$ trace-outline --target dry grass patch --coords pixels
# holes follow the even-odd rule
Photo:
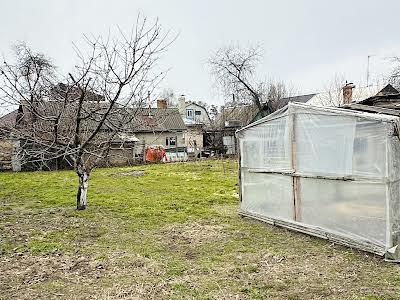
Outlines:
[[[207,224],[202,224],[195,222],[194,223],[176,224],[170,224],[163,227],[160,231],[161,236],[165,243],[170,247],[175,247],[179,245],[188,245],[194,248],[210,243],[214,243],[226,237],[223,225]]]
[[[43,299],[44,295],[48,298],[59,296],[70,299],[102,299],[106,295],[119,299],[124,294],[126,296],[135,290],[135,296],[142,295],[147,297],[150,291],[160,284],[157,279],[164,275],[163,267],[156,261],[137,255],[128,255],[124,253],[116,253],[101,259],[87,256],[50,255],[44,256],[36,256],[20,254],[9,257],[2,257],[0,269],[0,288],[2,292],[1,299]],[[124,282],[125,278],[129,278],[129,282]]]

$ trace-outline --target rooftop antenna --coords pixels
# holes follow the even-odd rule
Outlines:
[[[369,87],[369,83],[370,71],[370,58],[375,55],[368,55],[367,58],[367,87]]]

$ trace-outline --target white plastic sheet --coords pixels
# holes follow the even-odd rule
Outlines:
[[[298,104],[289,104],[289,108],[258,121],[254,126],[250,126],[238,132],[241,156],[241,211],[271,219],[284,219],[291,223],[308,227],[311,234],[317,228],[327,234],[334,234],[364,246],[366,242],[384,251],[400,242],[400,141],[397,133],[400,121],[398,117],[332,108],[321,108]]]
[[[386,149],[387,141],[391,124],[375,121],[358,119],[356,124],[353,148],[352,171],[352,175],[382,178],[386,177]]]
[[[242,167],[255,168],[290,169],[290,161],[287,117],[282,117],[249,129],[240,137],[240,143],[242,151],[242,158],[241,163]]]
[[[296,170],[303,173],[322,174],[342,176],[346,176],[352,174],[352,155],[356,121],[354,117],[346,116],[334,116],[315,114],[306,114],[300,113],[295,115],[295,131],[294,131],[296,146]]]
[[[352,116],[341,116],[318,114],[304,114],[300,113],[295,115],[295,121],[296,163],[297,163],[296,170],[301,173],[327,175],[342,177],[355,175],[358,176],[383,178],[386,174],[386,148],[387,130],[388,124],[379,121],[365,120]]]
[[[241,209],[250,212],[263,215],[270,217],[274,217],[289,220],[293,218],[293,204],[292,195],[290,187],[292,181],[291,177],[275,174],[253,173],[245,169],[242,169],[242,196]]]
[[[343,234],[351,236],[355,238],[369,240],[377,244],[384,246],[386,245],[386,189],[385,184],[381,183],[353,182],[347,181],[300,178],[300,215],[298,221],[307,224],[317,226]]]

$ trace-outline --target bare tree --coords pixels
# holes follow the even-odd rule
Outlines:
[[[267,114],[271,113],[287,104],[280,100],[293,95],[294,89],[286,86],[283,81],[265,80],[260,80],[257,75],[257,68],[261,61],[262,57],[262,50],[258,47],[251,47],[229,46],[220,48],[213,54],[209,60],[210,69],[212,74],[216,80],[217,85],[222,88],[226,96],[232,97],[232,101],[225,102],[225,107],[234,107],[243,104],[253,104],[257,111],[266,113]]]
[[[388,77],[388,81],[392,86],[398,90],[400,90],[400,57],[396,56],[391,58],[392,64],[392,68]]]
[[[213,104],[210,105],[206,107],[211,121],[214,122],[218,114],[219,114],[218,110],[218,106],[217,106]]]
[[[324,87],[322,91],[315,96],[310,104],[314,104],[318,105],[338,107],[344,104],[343,89],[348,82],[343,74],[337,73],[333,77]],[[351,97],[353,101],[363,100],[378,93],[382,88],[383,81],[382,83],[376,80],[367,86],[363,86],[359,84],[355,84],[355,88],[352,90],[352,95]]]
[[[265,85],[261,82],[257,80],[256,73],[257,66],[260,62],[262,56],[260,48],[256,47],[251,47],[243,48],[239,46],[229,46],[218,49],[210,58],[209,63],[212,75],[215,77],[217,83],[223,90],[226,95],[234,95],[233,102],[244,101],[251,99],[252,103],[261,111],[263,107],[263,98],[265,90]]]
[[[333,106],[337,107],[343,104],[343,92],[342,90],[346,83],[345,76],[342,74],[335,74],[333,78],[324,86],[323,91],[316,96],[313,104],[325,106]]]
[[[266,113],[271,113],[287,105],[291,97],[298,95],[298,90],[294,86],[290,84],[285,84],[282,80],[275,81],[277,80],[270,80],[266,85],[266,97],[269,104],[268,108],[271,110]]]
[[[168,101],[168,105],[169,107],[173,107],[177,106],[177,100],[176,95],[172,88],[164,88],[160,94],[159,97]]]
[[[79,63],[72,72],[63,77],[56,74],[55,69],[50,60],[43,55],[32,51],[24,44],[19,44],[16,48],[16,64],[5,63],[1,68],[2,82],[1,88],[3,105],[11,105],[18,108],[18,124],[9,130],[19,144],[18,156],[22,164],[35,163],[49,164],[58,160],[71,164],[78,175],[79,181],[77,196],[77,210],[86,209],[89,177],[93,168],[106,158],[112,145],[116,143],[123,144],[126,137],[130,135],[138,125],[137,114],[149,101],[149,95],[164,76],[162,72],[156,72],[155,68],[160,56],[171,42],[168,32],[164,32],[158,22],[150,23],[139,15],[135,27],[128,35],[119,30],[116,36],[109,36],[105,39],[101,37],[85,37],[85,47],[74,46]]]

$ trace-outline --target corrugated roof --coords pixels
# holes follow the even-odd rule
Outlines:
[[[250,123],[250,122],[258,111],[258,108],[253,104],[242,104],[244,105],[239,105],[231,107],[227,107],[221,112],[222,113],[217,115],[216,123],[223,127],[224,127],[224,122],[235,121],[239,121],[241,125],[241,126],[245,126]]]
[[[133,122],[133,132],[150,132],[156,131],[160,132],[169,131],[181,131],[186,130],[186,126],[179,112],[178,108],[145,108],[141,109],[137,112]]]
[[[176,131],[182,131],[187,129],[181,117],[177,108],[125,108],[116,106],[110,113],[106,121],[103,125],[104,129],[113,128],[128,132],[153,132]],[[69,127],[76,117],[78,106],[76,103],[71,103],[64,109],[62,101],[52,101],[39,106],[37,112],[41,115],[40,119],[50,121],[47,126],[51,126],[51,121],[54,121],[57,115],[61,112],[60,125]],[[96,128],[104,113],[108,108],[108,103],[102,102],[85,102],[82,109],[82,129],[93,130]],[[30,112],[26,111],[23,121],[25,125],[29,125],[33,120]]]

